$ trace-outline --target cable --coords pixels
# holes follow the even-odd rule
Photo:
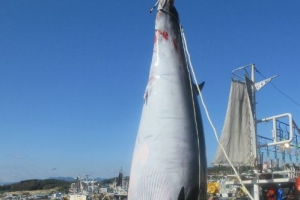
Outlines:
[[[277,91],[290,100],[295,104],[299,106],[300,106],[300,104],[297,102],[292,98],[283,92],[278,88],[271,82],[270,83]],[[255,68],[256,72],[260,74],[263,78],[267,78],[263,75]]]

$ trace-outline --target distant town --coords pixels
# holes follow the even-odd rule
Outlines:
[[[3,183],[0,187],[0,200],[26,200],[33,199],[37,200],[40,199],[71,200],[112,200],[116,199],[127,200],[127,193],[129,182],[129,177],[123,177],[123,173],[121,169],[117,178],[106,179],[98,178],[92,179],[87,176],[85,178],[79,177],[76,179],[68,177],[52,177],[48,179],[43,180],[35,179],[30,180],[26,180],[16,183],[5,184]]]

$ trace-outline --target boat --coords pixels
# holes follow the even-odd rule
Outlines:
[[[261,119],[257,119],[256,100],[256,93],[275,78],[276,75],[261,81],[255,82],[255,76],[259,71],[254,64],[243,66],[232,71],[231,87],[226,115],[224,124],[218,147],[213,162],[215,166],[230,166],[235,174],[218,173],[223,179],[215,180],[220,186],[219,190],[209,196],[215,196],[223,198],[234,197],[238,193],[227,190],[220,191],[224,188],[229,188],[230,185],[243,191],[244,195],[240,198],[259,200],[266,199],[273,199],[277,198],[277,200],[299,198],[299,192],[300,188],[298,182],[300,183],[299,175],[300,171],[298,156],[300,155],[300,131],[293,118],[291,113],[285,113]]]

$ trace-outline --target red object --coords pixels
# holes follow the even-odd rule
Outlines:
[[[295,182],[295,187],[299,192],[300,190],[300,178],[299,176]]]
[[[268,200],[275,200],[275,196],[276,190],[275,188],[270,188],[267,193],[266,195],[267,199]]]

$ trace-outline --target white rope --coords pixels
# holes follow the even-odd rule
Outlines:
[[[159,2],[159,0],[155,3],[155,5],[150,9],[149,13],[151,14],[153,11],[157,6]]]
[[[193,78],[195,82],[197,89],[198,90],[202,105],[203,105],[206,115],[210,124],[212,128],[216,139],[222,150],[223,151],[226,158],[230,165],[233,169],[239,181],[245,190],[247,194],[250,198],[251,200],[255,200],[254,199],[246,188],[241,179],[237,171],[230,160],[223,146],[220,142],[218,137],[217,132],[213,123],[208,112],[207,108],[205,103],[200,89],[195,75],[193,67],[188,50],[186,40],[182,26],[180,25],[181,34],[182,38],[183,46],[185,52],[187,56],[187,60],[190,67],[191,73],[192,71]]]

